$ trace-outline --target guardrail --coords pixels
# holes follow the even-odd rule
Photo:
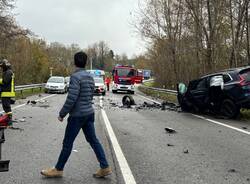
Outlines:
[[[154,90],[155,91],[167,93],[177,95],[177,91],[176,90],[172,90],[168,89],[160,88],[149,87],[142,85],[141,87],[145,88],[146,89]]]
[[[45,83],[40,83],[42,84],[35,84],[23,85],[15,86],[15,91],[21,91],[22,93],[23,90],[32,89],[38,88],[42,89],[45,85]]]

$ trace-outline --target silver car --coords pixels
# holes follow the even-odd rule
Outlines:
[[[66,93],[67,91],[67,87],[66,82],[64,77],[58,76],[53,76],[49,78],[45,86],[45,93],[55,92],[56,93]]]

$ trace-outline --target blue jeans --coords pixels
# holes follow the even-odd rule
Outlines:
[[[82,129],[86,139],[94,151],[99,162],[101,168],[105,168],[109,166],[107,161],[105,155],[103,148],[96,136],[95,132],[94,121],[95,116],[94,113],[93,114],[83,117],[73,117],[69,116],[64,138],[63,142],[63,146],[55,168],[59,170],[63,170],[66,163],[71,153],[74,141],[80,130],[81,129]]]

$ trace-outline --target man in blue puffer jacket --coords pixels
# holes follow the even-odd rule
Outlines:
[[[108,164],[103,148],[96,136],[95,132],[94,123],[94,117],[95,119],[94,110],[92,104],[95,83],[91,75],[84,69],[87,62],[87,55],[83,52],[77,52],[74,57],[75,66],[77,67],[76,71],[71,75],[70,80],[68,95],[66,101],[61,110],[59,114],[58,120],[62,122],[65,116],[69,113],[68,121],[63,142],[63,146],[55,168],[46,169],[41,171],[41,174],[47,177],[59,177],[63,176],[63,170],[66,163],[71,153],[74,141],[80,130],[82,129],[87,140],[91,146],[94,151],[99,162],[101,168],[92,176],[97,177],[103,177],[111,174],[112,173],[111,169]]]

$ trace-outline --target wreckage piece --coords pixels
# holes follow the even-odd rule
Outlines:
[[[172,133],[170,134],[175,133],[176,133],[176,130],[173,129],[169,127],[166,127],[165,129],[167,133]]]
[[[124,107],[130,108],[132,105],[136,105],[134,100],[132,96],[130,95],[125,95],[122,99],[122,103]]]

